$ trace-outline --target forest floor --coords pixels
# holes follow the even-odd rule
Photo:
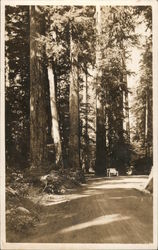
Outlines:
[[[86,184],[83,184],[75,189],[71,190],[66,194],[60,195],[51,195],[45,194],[38,198],[41,206],[40,212],[40,221],[37,222],[36,227],[30,227],[27,234],[19,233],[7,234],[7,242],[49,243],[152,243],[153,239],[153,213],[153,199],[152,194],[141,192],[148,177],[146,176],[125,176],[106,178],[108,177],[95,177],[87,174],[86,180],[87,178]]]

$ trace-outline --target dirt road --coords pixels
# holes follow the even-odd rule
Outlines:
[[[23,238],[21,237],[18,241],[22,242],[45,243],[152,243],[153,238],[152,225],[152,195],[143,193],[135,188],[141,188],[148,177],[140,176],[130,177],[97,178],[89,177],[87,183],[81,187],[67,195],[57,196],[56,197],[50,196],[45,197],[42,202],[44,206],[41,212],[41,220],[35,229],[30,230],[29,234]]]

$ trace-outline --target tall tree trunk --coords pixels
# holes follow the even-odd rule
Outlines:
[[[69,142],[69,163],[71,168],[78,169],[80,168],[80,158],[79,139],[79,93],[78,74],[78,69],[77,65],[78,61],[78,56],[77,45],[74,41],[72,35],[73,37],[72,25],[70,28],[70,59],[71,63],[70,78],[70,85],[69,104],[70,123]]]
[[[146,157],[150,157],[151,156],[150,153],[150,131],[151,127],[150,129],[151,115],[150,100],[149,92],[149,88],[147,86],[146,93],[146,97],[145,112],[145,137],[144,142],[145,140],[145,151]]]
[[[145,93],[144,108],[144,154],[146,158],[147,156],[147,115],[148,117],[147,111],[148,113],[147,108],[147,93]]]
[[[45,91],[46,77],[46,71],[44,57],[45,59],[45,49],[43,44],[36,40],[39,38],[39,35],[45,35],[45,25],[43,16],[40,10],[40,7],[36,6],[30,6],[30,148],[31,166],[36,168],[43,165],[45,161],[46,157],[46,111]]]
[[[130,143],[130,129],[129,114],[129,106],[128,95],[128,91],[125,91],[125,118],[126,122],[125,120],[126,124],[126,128],[127,138],[128,143]]]
[[[90,158],[89,153],[89,142],[88,127],[88,75],[87,68],[84,70],[86,70],[85,77],[85,96],[86,94],[85,99],[85,106],[86,104],[85,109],[85,140],[86,150],[85,154],[86,152],[85,166],[86,172],[89,172],[89,156]]]
[[[103,101],[101,97],[101,82],[102,72],[100,68],[101,56],[100,45],[101,25],[101,15],[100,6],[96,6],[96,27],[97,33],[96,52],[96,65],[97,69],[96,84],[97,91],[96,96],[96,162],[95,171],[97,175],[101,175],[105,174],[106,166],[106,157],[105,142],[106,144],[105,131],[104,112],[104,108]]]
[[[124,89],[123,93],[124,97],[124,108],[123,106],[124,110],[124,128],[126,132],[126,138],[128,143],[130,143],[130,129],[129,114],[129,110],[128,93],[128,87],[127,76],[126,69],[125,54],[125,50],[123,46],[123,41],[121,44],[121,48],[123,52],[122,58],[123,72],[123,77]]]
[[[108,146],[107,150],[108,150],[107,168],[111,166],[112,164],[112,154],[111,156],[112,148],[112,141],[113,135],[112,131],[115,131],[112,128],[112,115],[110,111],[111,111],[110,106],[111,101],[110,94],[110,90],[108,85],[107,92],[107,103],[108,107],[107,112],[107,132],[106,134],[108,142],[107,144]]]
[[[55,79],[53,69],[51,64],[48,64],[47,68],[48,74],[49,85],[50,99],[51,114],[52,120],[51,133],[52,139],[53,137],[54,142],[56,157],[56,164],[59,168],[63,168],[62,150],[61,143],[60,133],[59,124],[59,120],[57,108],[56,101],[55,81]]]
[[[151,142],[152,138],[151,140],[152,128],[151,124],[152,122],[152,104],[150,102],[150,97],[151,99],[149,88],[148,86],[147,91],[147,111],[148,109],[147,114],[147,153],[148,157],[149,157],[153,156],[151,154]]]
[[[9,68],[9,57],[8,53],[6,53],[5,62],[5,83],[6,87],[10,87],[9,73],[10,69]]]
[[[124,113],[123,98],[123,92],[122,87],[120,90],[119,88],[118,99],[119,97],[118,103],[119,101],[119,113],[117,113],[118,117],[118,122],[117,133],[119,140],[120,143],[124,143],[124,131],[123,127],[124,119]],[[122,79],[121,80],[122,82]]]
[[[150,139],[149,137],[150,133],[150,124],[149,126],[150,120],[150,116],[149,111],[150,107],[148,106],[150,106],[149,101],[150,103],[149,96],[149,89],[147,86],[146,95],[146,156],[149,157],[150,157],[150,145],[149,147]]]

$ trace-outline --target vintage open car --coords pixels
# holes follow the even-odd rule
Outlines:
[[[107,168],[107,175],[108,177],[113,176],[118,176],[119,174],[118,170],[115,169],[117,168]]]

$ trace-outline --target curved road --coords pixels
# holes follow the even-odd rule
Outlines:
[[[137,189],[142,189],[147,177],[145,176],[140,176],[104,178],[97,178],[88,176],[87,179],[87,183],[81,187],[66,195],[55,196],[51,195],[51,196],[46,195],[40,202],[44,205],[41,214],[41,219],[36,228],[31,230],[28,235],[20,239],[21,242],[52,243],[152,243],[153,237],[152,226],[152,195],[142,192]]]

